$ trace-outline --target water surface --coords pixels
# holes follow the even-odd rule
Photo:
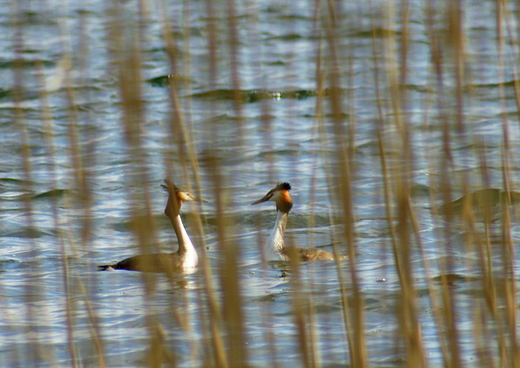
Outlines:
[[[147,188],[161,251],[175,251],[173,232],[163,212],[166,196],[160,186],[167,173],[165,163],[172,163],[177,185],[194,188],[193,168],[182,170],[179,142],[170,134],[171,110],[168,76],[172,73],[160,25],[164,15],[170,20],[178,55],[175,82],[189,137],[189,148],[200,164],[201,194],[210,202],[201,206],[184,204],[184,222],[198,245],[205,244],[217,301],[224,304],[218,273],[222,256],[217,235],[215,184],[210,174],[213,160],[217,158],[228,201],[223,210],[230,219],[229,235],[237,249],[248,357],[251,366],[303,366],[293,308],[295,297],[305,302],[312,318],[305,326],[316,334],[317,360],[325,367],[345,366],[350,362],[338,271],[334,261],[301,265],[302,288],[295,288],[290,274],[260,262],[260,244],[266,239],[276,217],[274,205],[248,206],[280,181],[291,182],[294,205],[288,222],[287,242],[331,250],[334,242],[343,254],[349,245],[342,236],[342,215],[336,186],[330,184],[338,176],[335,120],[326,95],[322,113],[318,112],[316,65],[320,48],[323,60],[329,58],[322,20],[315,21],[315,4],[306,1],[237,3],[239,108],[235,100],[227,13],[223,4],[215,4],[215,13],[208,16],[205,2],[169,3],[166,15],[152,3],[145,18],[133,2],[113,4],[92,1],[56,7],[52,2],[10,4],[0,8],[0,29],[9,36],[0,39],[0,125],[1,133],[0,198],[0,346],[4,366],[100,366],[102,354],[108,366],[138,367],[147,364],[150,341],[157,337],[169,351],[164,360],[182,366],[205,366],[210,316],[203,274],[179,275],[173,280],[155,274],[153,291],[142,274],[127,272],[98,273],[96,266],[138,254],[137,240],[132,225],[132,208],[145,208],[142,193]],[[441,266],[448,257],[452,273],[464,276],[453,284],[463,363],[470,367],[478,359],[473,338],[475,304],[484,303],[476,250],[468,250],[463,228],[433,217],[429,189],[440,180],[439,164],[444,156],[443,123],[452,124],[453,176],[468,175],[471,186],[502,188],[504,127],[511,147],[519,144],[512,70],[497,68],[494,4],[486,2],[467,3],[464,9],[469,81],[463,88],[470,90],[462,107],[464,132],[457,131],[454,116],[444,116],[438,104],[423,3],[412,1],[406,86],[406,115],[411,131],[413,201],[421,229],[411,255],[417,291],[417,307],[426,355],[431,366],[443,366],[441,340],[427,281],[445,271]],[[384,203],[383,178],[376,128],[381,118],[392,120],[391,91],[386,85],[378,92],[374,74],[378,67],[383,79],[388,76],[390,32],[400,41],[400,14],[389,24],[385,3],[338,4],[339,27],[337,41],[344,79],[337,81],[344,94],[343,141],[353,141],[351,161],[356,263],[365,312],[366,341],[369,361],[373,366],[401,367],[407,359],[397,320],[401,290],[391,246],[391,234]],[[147,175],[140,170],[123,124],[120,77],[110,36],[116,17],[129,38],[138,20],[145,30],[141,41],[143,120],[139,122],[140,156]],[[384,127],[390,167],[400,166],[399,129],[391,124]],[[443,103],[446,112],[456,108],[452,62],[447,54]],[[78,161],[82,164],[92,192],[87,210],[79,192]],[[216,74],[211,76],[208,24],[215,18]],[[476,152],[485,152],[489,183],[482,183],[482,163]],[[348,263],[343,263],[348,297],[353,296]],[[500,276],[503,263],[498,245],[493,260]],[[87,211],[91,219],[87,237],[84,232]],[[200,214],[203,233],[199,235],[196,216]],[[518,239],[518,226],[512,227],[512,238]],[[510,173],[514,182],[518,171],[515,165]],[[160,326],[156,337],[149,326]],[[455,195],[463,195],[463,189],[455,186]],[[447,31],[438,23],[440,38]],[[378,51],[374,58],[374,29]],[[76,138],[81,152],[73,151]],[[71,115],[77,125],[71,131]],[[500,86],[506,97],[500,100]]]

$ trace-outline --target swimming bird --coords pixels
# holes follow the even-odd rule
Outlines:
[[[268,201],[275,201],[278,214],[274,227],[264,247],[263,251],[264,259],[267,261],[281,260],[286,261],[294,257],[302,261],[325,260],[335,260],[334,254],[323,250],[312,248],[293,246],[286,246],[283,239],[289,212],[292,208],[293,204],[289,191],[291,190],[291,185],[286,182],[282,183],[278,183],[276,187],[271,190],[261,199],[252,203],[254,205]],[[347,256],[340,256],[340,259],[347,259]]]
[[[169,217],[176,234],[178,241],[178,250],[173,253],[158,253],[138,255],[123,260],[115,264],[99,266],[100,270],[114,270],[118,269],[147,272],[164,272],[168,271],[177,272],[193,272],[198,264],[198,257],[197,252],[183,225],[180,215],[180,209],[183,202],[192,201],[197,201],[208,202],[204,200],[196,197],[189,192],[184,191],[177,187],[169,180],[165,180],[166,185],[162,185],[169,193],[167,204],[164,212]]]

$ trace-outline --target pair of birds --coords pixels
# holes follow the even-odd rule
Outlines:
[[[183,202],[192,201],[204,201],[190,193],[182,190],[176,186],[169,180],[165,180],[166,185],[162,185],[169,193],[168,201],[164,212],[170,219],[178,240],[178,250],[174,253],[167,253],[145,254],[131,257],[114,264],[98,266],[102,270],[112,270],[119,269],[148,272],[163,272],[169,270],[173,272],[188,272],[196,268],[198,263],[198,254],[183,225],[180,215],[180,210]],[[290,183],[284,182],[279,184],[259,200],[252,203],[254,205],[268,201],[275,201],[278,214],[274,227],[264,247],[264,256],[266,261],[286,261],[295,257],[300,260],[306,261],[315,260],[334,260],[335,256],[329,252],[313,248],[290,246],[285,246],[283,239],[288,216],[293,204],[289,192],[291,188]],[[346,259],[343,255],[340,259]]]

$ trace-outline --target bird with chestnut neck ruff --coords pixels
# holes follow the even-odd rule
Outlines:
[[[290,195],[291,185],[286,182],[278,183],[276,187],[272,189],[261,199],[250,204],[253,205],[269,201],[275,201],[277,212],[277,218],[273,229],[263,249],[263,256],[265,261],[287,261],[294,257],[302,261],[327,260],[334,260],[336,257],[331,253],[320,249],[294,246],[286,246],[284,242],[284,236],[288,215],[293,205],[292,199]],[[347,259],[347,256],[340,256],[339,259]]]

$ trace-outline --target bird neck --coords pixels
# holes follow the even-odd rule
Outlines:
[[[177,253],[182,259],[183,267],[193,267],[197,266],[198,262],[198,256],[195,248],[186,230],[183,225],[180,215],[175,215],[177,216],[170,217],[171,222],[175,231],[178,241],[178,249]]]
[[[264,248],[264,256],[266,261],[279,260],[285,260],[284,255],[283,257],[282,252],[284,245],[284,240],[283,240],[288,216],[288,212],[278,211],[276,221],[273,230],[270,235]]]

